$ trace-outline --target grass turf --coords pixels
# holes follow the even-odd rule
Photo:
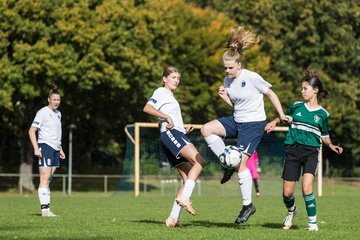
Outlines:
[[[183,210],[181,220],[184,228],[169,229],[164,226],[164,221],[170,212],[173,199],[173,188],[168,189],[165,196],[160,196],[158,189],[135,198],[131,192],[115,192],[106,194],[93,192],[83,193],[76,192],[69,196],[65,196],[60,192],[52,193],[51,211],[61,216],[50,218],[44,218],[40,216],[37,194],[21,195],[9,192],[0,194],[0,239],[185,239],[299,239],[359,239],[356,232],[359,226],[358,217],[360,213],[358,200],[360,196],[359,186],[340,184],[324,184],[324,197],[316,197],[317,205],[319,232],[306,232],[307,220],[305,206],[299,185],[296,191],[296,203],[299,209],[299,213],[294,220],[294,225],[291,229],[286,231],[282,229],[282,221],[286,211],[281,199],[281,181],[264,179],[260,182],[264,197],[252,199],[258,211],[245,224],[237,225],[233,223],[241,208],[241,198],[236,181],[221,185],[216,181],[202,181],[202,190],[200,196],[195,189],[192,199],[194,207],[198,211],[198,216],[192,216]]]

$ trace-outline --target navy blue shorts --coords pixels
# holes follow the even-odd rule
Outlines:
[[[48,145],[44,143],[39,143],[38,145],[42,155],[42,158],[39,158],[38,162],[38,166],[41,167],[59,167],[60,165],[60,151],[58,151],[54,149]]]
[[[192,144],[190,140],[187,138],[185,134],[177,130],[173,129],[172,130],[168,130],[160,133],[161,144],[165,154],[172,168],[174,168],[183,163],[189,161],[184,158],[180,156],[180,152],[186,145],[191,144]]]
[[[297,181],[300,179],[301,171],[302,169],[302,176],[304,173],[308,173],[316,175],[319,158],[319,148],[302,145],[295,143],[296,144],[286,146],[286,148],[283,168],[282,179],[289,181]]]
[[[227,117],[223,117],[218,119],[217,120],[221,123],[225,129],[225,138],[237,138],[237,147],[244,153],[250,156],[255,151],[263,136],[266,123],[265,121],[236,123],[232,115]]]

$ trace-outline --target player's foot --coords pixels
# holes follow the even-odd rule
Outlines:
[[[307,228],[306,229],[306,230],[311,231],[318,231],[319,229],[316,223],[314,224],[309,223]]]
[[[296,208],[292,211],[288,211],[286,217],[284,218],[283,225],[283,229],[287,230],[291,228],[292,224],[292,221],[294,217],[297,213],[297,208],[295,207]]]
[[[220,184],[223,184],[227,182],[231,177],[232,175],[236,170],[232,168],[227,168],[227,170],[226,168],[223,176],[220,182],[222,183]]]
[[[236,219],[235,222],[236,224],[240,224],[247,221],[251,215],[255,213],[256,212],[256,208],[254,207],[252,203],[250,205],[244,206],[243,207],[239,215]]]
[[[190,199],[186,198],[186,197],[182,195],[180,196],[175,199],[177,203],[178,204],[187,210],[190,214],[195,215],[196,215],[196,211],[195,210],[192,206],[192,201],[191,203]]]
[[[166,219],[165,223],[166,227],[184,227],[179,223],[178,219],[174,218],[170,216]]]
[[[55,217],[58,215],[56,215],[52,212],[49,210],[42,210],[42,217]]]
[[[259,192],[257,192],[256,195],[257,198],[260,198],[261,197],[261,193]]]

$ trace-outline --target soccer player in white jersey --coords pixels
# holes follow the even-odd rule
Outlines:
[[[226,74],[222,85],[219,89],[218,94],[234,111],[232,116],[223,117],[209,122],[202,127],[201,132],[208,145],[215,155],[219,157],[223,151],[225,146],[223,138],[237,138],[237,146],[242,153],[242,160],[239,166],[234,169],[225,169],[225,173],[221,181],[222,184],[229,180],[232,174],[236,171],[242,196],[243,207],[235,221],[236,225],[247,221],[248,219],[256,210],[252,203],[252,179],[250,171],[246,166],[246,162],[253,153],[261,140],[264,133],[266,117],[264,107],[263,95],[267,96],[274,106],[282,120],[287,120],[278,97],[271,89],[272,85],[264,80],[260,75],[255,72],[245,69],[241,60],[241,54],[243,50],[257,44],[259,40],[254,33],[246,30],[242,27],[238,27],[232,29],[227,46],[228,50],[224,53],[223,58],[224,69]]]
[[[322,142],[337,154],[341,154],[343,150],[342,148],[333,144],[329,136],[328,127],[329,113],[318,103],[323,99],[328,97],[328,93],[323,86],[319,76],[309,66],[302,81],[301,91],[304,102],[296,102],[288,108],[286,114],[290,116],[291,125],[285,141],[286,149],[282,175],[283,181],[283,201],[288,211],[283,223],[283,229],[288,230],[292,225],[292,221],[297,212],[297,208],[295,204],[295,198],[294,194],[295,184],[299,179],[302,171],[302,187],[303,197],[305,201],[308,218],[308,231],[318,231],[316,212],[316,203],[315,196],[313,192],[313,182],[317,171],[319,151]],[[281,121],[277,118],[266,125],[266,131],[269,132]]]
[[[56,85],[53,85],[48,96],[48,106],[43,107],[37,112],[35,117],[28,132],[34,150],[34,154],[38,159],[40,182],[38,192],[41,208],[41,213],[43,217],[52,217],[56,215],[50,211],[50,188],[49,186],[51,177],[54,173],[56,169],[60,164],[60,158],[65,160],[65,155],[61,146],[61,137],[62,133],[61,124],[61,114],[59,110],[57,110],[60,104],[61,99],[60,94]],[[38,139],[36,136],[36,132],[38,132]]]
[[[205,164],[205,160],[198,151],[185,134],[193,130],[190,125],[186,130],[184,127],[180,106],[178,102],[173,95],[173,91],[178,88],[181,74],[177,68],[170,66],[164,69],[162,78],[163,86],[155,90],[152,96],[144,107],[143,111],[150,115],[158,118],[160,122],[160,134],[161,144],[165,154],[172,168],[176,167],[183,181],[183,185],[181,185],[175,198],[171,212],[165,223],[167,227],[182,227],[178,220],[183,206],[191,215],[196,215],[196,211],[192,206],[190,199],[197,179]]]

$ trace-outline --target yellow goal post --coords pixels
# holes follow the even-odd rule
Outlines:
[[[134,145],[134,196],[140,196],[140,144],[141,140],[140,135],[140,128],[158,128],[158,123],[152,122],[136,122],[133,124],[129,124],[125,126],[124,130],[127,135]],[[318,190],[318,196],[323,196],[322,187],[322,146],[320,149],[317,180]],[[274,131],[282,131],[287,132],[289,127],[279,126],[274,129]],[[196,129],[201,129],[202,124],[190,124],[193,128]],[[130,127],[134,127],[134,137],[129,133],[128,128]],[[186,128],[189,124],[184,124]]]

